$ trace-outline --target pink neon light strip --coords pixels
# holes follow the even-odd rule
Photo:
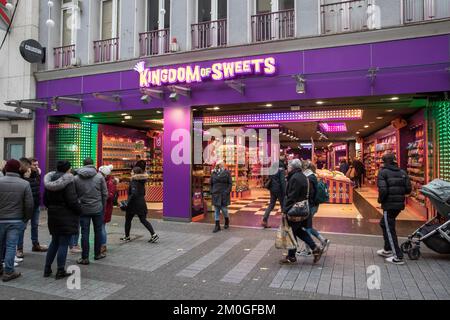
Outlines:
[[[325,132],[332,133],[346,132],[348,131],[347,128],[346,123],[320,123],[320,125],[321,129]]]
[[[338,110],[316,111],[308,111],[292,112],[276,113],[254,114],[229,115],[221,116],[209,116],[194,119],[194,121],[202,121],[205,125],[212,124],[244,124],[248,123],[287,122],[306,122],[323,121],[358,120],[362,119],[363,111],[360,109],[353,109],[349,110]]]

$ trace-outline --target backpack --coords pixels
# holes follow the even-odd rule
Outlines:
[[[315,198],[315,202],[318,204],[327,203],[329,200],[329,189],[327,184],[321,180],[319,180],[317,186],[317,188]]]

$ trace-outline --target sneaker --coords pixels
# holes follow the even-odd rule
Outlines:
[[[393,256],[389,257],[384,260],[389,263],[391,263],[397,265],[404,265],[405,263],[403,259],[399,259]]]
[[[308,257],[312,256],[312,254],[311,250],[307,249],[304,249],[300,251],[297,251],[297,255],[304,257]]]
[[[120,240],[124,242],[130,242],[131,240],[132,239],[128,236],[129,237],[125,236],[123,237],[121,237]]]
[[[17,272],[13,272],[11,273],[4,273],[3,276],[2,281],[4,282],[8,282],[15,279],[20,277],[21,275],[21,273]]]
[[[14,267],[18,267],[20,265],[16,262],[14,262]],[[2,264],[3,268],[5,267],[5,263]],[[1,268],[1,267],[0,266],[0,268]]]
[[[106,254],[102,253],[94,257],[94,260],[100,260],[106,258]]]
[[[23,249],[18,249],[16,253],[16,257],[19,258],[23,259],[24,257]]]
[[[318,248],[314,249],[312,253],[313,253],[314,258],[313,262],[316,263],[319,261],[324,251],[323,252],[323,248],[319,248],[317,247]]]
[[[34,245],[33,244],[32,251],[33,252],[46,252],[48,251],[48,247],[43,245],[41,245],[38,243]]]
[[[66,272],[68,271],[62,270],[58,270],[55,276],[55,280],[58,280],[63,279],[72,275],[73,274]]]
[[[23,258],[19,258],[16,256],[14,260],[15,263],[20,263],[24,261],[24,259]]]
[[[294,257],[286,257],[282,259],[278,262],[282,265],[288,265],[295,264],[297,261],[298,260]]]
[[[74,255],[77,254],[81,253],[82,251],[82,250],[79,246],[75,246],[71,248],[70,249],[70,253]]]
[[[77,264],[84,265],[89,265],[90,263],[88,259],[83,259],[81,258],[77,260]]]
[[[148,242],[151,243],[156,243],[158,241],[159,237],[157,234],[154,234]]]
[[[382,250],[378,250],[377,253],[380,256],[387,258],[393,256],[393,252],[391,251],[387,251],[383,249]]]

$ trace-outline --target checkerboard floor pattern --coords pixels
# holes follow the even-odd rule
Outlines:
[[[248,214],[252,214],[260,216],[263,216],[266,209],[269,205],[270,201],[270,197],[260,196],[262,197],[244,199],[232,200],[231,204],[228,208],[229,213],[233,215],[234,214],[244,213]],[[277,202],[275,207],[273,211],[272,211],[270,215],[273,216],[277,215],[281,215],[281,208],[279,202]]]

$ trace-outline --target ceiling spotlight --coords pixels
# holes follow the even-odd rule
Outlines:
[[[384,118],[381,116],[375,118],[378,120],[382,120]]]
[[[132,118],[132,116],[125,116],[124,119],[127,120],[131,120]]]
[[[297,83],[296,86],[296,92],[299,94],[305,94],[306,90],[305,86],[306,80],[303,75],[296,75],[292,77],[294,77]]]
[[[213,110],[217,110],[216,111],[221,109],[219,108],[221,107],[217,106],[213,108]]]
[[[273,106],[273,105],[269,103],[270,104],[266,104],[265,107],[269,107],[269,108]]]
[[[125,123],[127,121],[123,121],[122,119],[121,123]]]
[[[322,105],[326,102],[322,101],[316,101],[316,104],[321,105]]]
[[[147,95],[143,95],[140,100],[141,100],[142,103],[147,104],[151,101],[151,97],[150,97]]]
[[[385,111],[388,112],[390,112],[388,113],[395,111],[393,109],[389,109]]]
[[[163,112],[159,110],[156,111],[157,114],[161,114]]]
[[[359,131],[355,133],[358,135],[361,133]]]
[[[369,128],[369,125],[365,125],[364,128]]]
[[[127,116],[129,114],[125,113],[122,113],[121,116]]]
[[[396,97],[391,97],[390,99],[391,101],[395,101],[399,100],[399,97],[398,97],[394,96]]]
[[[86,115],[85,118],[92,118],[95,116],[91,115]]]

